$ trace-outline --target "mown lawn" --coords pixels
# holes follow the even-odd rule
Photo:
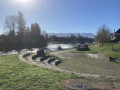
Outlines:
[[[67,74],[59,72],[60,71],[51,70],[44,68],[39,67],[35,65],[30,65],[26,63],[22,62],[18,59],[18,55],[10,55],[6,56],[0,56],[0,90],[23,90],[30,89],[34,90],[38,89],[43,90],[57,90],[61,89],[60,90],[64,89],[64,88],[61,82],[62,80],[74,78],[82,78],[79,76],[77,76],[73,74]]]

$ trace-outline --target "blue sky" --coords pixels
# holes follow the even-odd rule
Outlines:
[[[5,21],[5,17],[9,15],[17,15],[18,11],[21,11],[23,14],[27,24],[26,26],[30,26],[33,23],[37,22],[40,26],[42,30],[44,30],[49,33],[80,33],[84,32],[87,33],[92,32],[90,33],[96,34],[97,31],[99,27],[103,24],[104,24],[112,30],[110,31],[117,30],[119,27],[120,29],[120,0],[26,0],[28,1],[27,3],[23,2],[19,2],[16,0],[0,0],[0,34],[4,32],[3,27]]]

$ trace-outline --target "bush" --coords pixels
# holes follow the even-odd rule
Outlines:
[[[78,51],[89,51],[90,50],[87,44],[84,44],[80,47],[79,45],[76,49]]]
[[[63,50],[61,46],[58,46],[57,50]]]

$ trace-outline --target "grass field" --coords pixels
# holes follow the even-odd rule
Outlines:
[[[112,48],[111,44],[106,44],[102,47],[101,47],[98,45],[90,45],[90,47],[91,51],[76,51],[75,49],[64,51],[51,52],[50,54],[51,54],[60,58],[62,58],[63,61],[59,66],[61,69],[75,72],[80,73],[88,74],[99,75],[105,78],[103,79],[105,80],[101,80],[100,78],[100,81],[98,80],[94,82],[93,80],[92,82],[93,79],[83,82],[82,81],[77,79],[72,81],[72,80],[67,82],[69,87],[70,85],[73,86],[77,81],[80,85],[83,84],[87,86],[89,86],[91,82],[91,84],[93,84],[92,89],[90,88],[89,90],[119,90],[120,86],[120,63],[117,63],[111,62],[107,59],[109,58],[101,58],[103,59],[97,58],[93,58],[87,57],[85,53],[95,53],[102,52],[104,54],[112,56],[110,54],[111,52],[114,57],[118,56],[119,58],[119,52],[113,52],[111,46]],[[115,44],[116,48],[120,48],[119,47],[120,44]],[[99,89],[94,89],[95,87],[94,88],[95,84],[97,87],[95,88],[101,88]],[[118,84],[114,84],[114,82],[119,82]],[[106,76],[111,76],[108,78],[106,78]],[[106,82],[106,80],[109,81],[111,82]],[[107,52],[109,53],[106,53]],[[86,85],[87,84],[89,85]],[[105,87],[107,88],[104,88]]]
[[[97,54],[99,51],[106,55],[114,58],[115,57],[119,57],[120,59],[120,51],[112,51],[112,46],[113,44],[113,49],[120,49],[120,43],[112,43],[114,44],[110,43],[106,43],[108,44],[104,44],[103,46],[97,45],[93,45],[95,46],[91,45],[89,46],[90,50],[91,51],[71,51],[71,53],[90,53]]]
[[[85,54],[81,53],[70,53],[75,51],[75,49],[73,50],[63,51],[51,52],[50,54],[54,55],[58,57],[62,58],[63,62],[58,66],[62,69],[67,70],[79,73],[92,74],[96,75],[94,74],[96,74],[104,76],[111,76],[115,77],[113,76],[120,78],[120,63],[118,63],[110,62],[107,58],[103,58],[99,59],[100,58],[95,58],[87,57]]]
[[[72,58],[65,58],[64,62],[63,63],[59,65],[59,67],[66,70],[73,71],[79,73],[92,74],[96,75],[97,73],[97,75],[106,76],[111,76],[120,78],[120,64],[115,63],[111,62],[107,61],[109,60],[101,59],[95,59],[82,57],[80,58],[74,57]]]
[[[22,62],[18,60],[18,55],[9,55],[7,56],[0,56],[0,90],[21,90],[30,89],[34,90],[38,89],[43,90],[57,90],[61,89],[60,90],[64,89],[63,84],[61,83],[63,80],[75,78],[82,78],[84,77],[77,76],[73,74],[65,74],[58,71],[42,68],[35,65],[30,65],[26,63]]]
[[[92,46],[90,46],[90,49],[93,51],[101,51],[102,53],[111,57],[119,57],[120,59],[120,50],[119,52],[117,51],[112,51],[112,43],[106,43],[108,44],[104,44],[103,46],[98,45]],[[120,43],[113,43],[113,49],[120,49]]]
[[[65,62],[63,63],[59,66],[63,69],[71,70],[79,73],[83,73],[96,74],[107,76],[115,76],[120,78],[120,63],[116,63],[110,62],[106,59],[95,59],[83,57],[80,58],[76,57],[71,57],[73,58],[69,58],[63,61]],[[112,44],[104,44],[104,46],[96,45],[92,46],[94,45],[91,45],[89,46],[91,51],[77,51],[75,50],[70,52],[72,55],[72,53],[75,54],[75,53],[80,54],[79,56],[83,53],[92,53],[99,52],[99,51],[106,55],[113,57],[120,57],[120,52],[114,51],[112,51]],[[118,43],[116,43],[113,45],[114,49],[120,49],[120,44]]]

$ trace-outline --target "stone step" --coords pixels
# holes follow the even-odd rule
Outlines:
[[[59,60],[53,60],[55,61],[51,62],[51,66],[56,67],[57,67],[56,64],[56,62],[59,62]]]
[[[39,65],[43,67],[52,68],[53,68],[48,62],[49,60],[53,58],[53,57],[48,58],[45,60],[42,61],[42,63],[40,59],[43,57],[37,57],[35,60],[35,62]]]
[[[20,54],[19,57],[20,60],[28,63],[27,58],[26,60],[26,56],[24,59],[23,55],[24,57],[24,54]]]
[[[54,60],[56,59],[53,57],[47,56],[39,57],[35,54],[34,54],[26,53],[28,54],[23,54],[23,58],[27,59],[25,60],[33,64],[36,64],[42,67],[54,68],[58,68],[56,67],[62,62],[58,60]]]
[[[49,59],[48,63],[51,64],[55,59],[56,58],[53,58]]]
[[[42,57],[37,57],[35,61],[37,64],[41,64],[39,65],[45,67],[45,64],[40,61],[40,58]]]
[[[56,63],[55,61],[55,65],[58,66],[61,62],[59,59]]]
[[[27,61],[33,63],[31,64],[36,64],[34,60],[33,61],[32,56],[35,54],[33,54],[27,57]]]
[[[38,56],[36,54],[32,56],[32,59],[35,60]]]
[[[53,57],[49,57],[51,58],[48,58],[42,62],[47,66],[52,66],[47,62],[50,62],[48,61],[55,58]]]
[[[42,62],[47,59],[51,57],[49,56],[44,56],[40,58],[41,63]]]
[[[25,53],[24,55],[23,53],[23,58],[30,56],[30,53]]]

